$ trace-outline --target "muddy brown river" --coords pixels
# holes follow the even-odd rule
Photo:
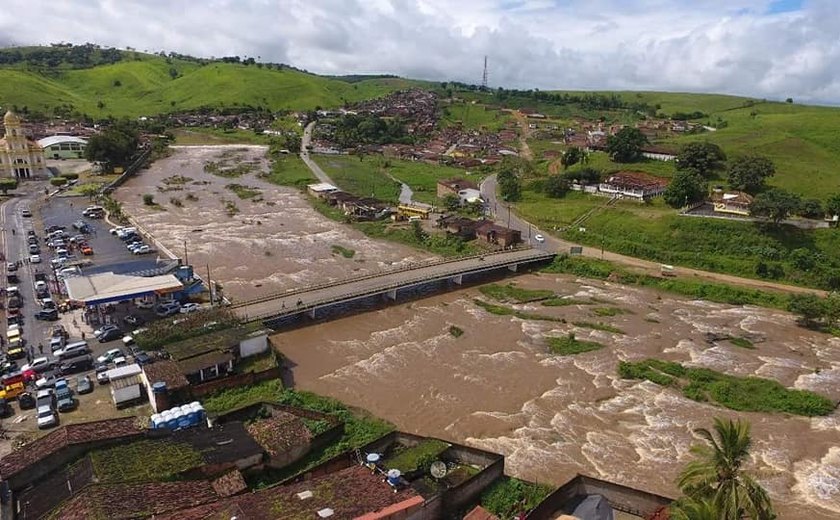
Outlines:
[[[371,240],[361,233],[325,217],[312,208],[307,198],[296,189],[277,186],[258,177],[269,169],[264,146],[232,145],[173,147],[171,156],[154,162],[151,168],[141,171],[115,193],[125,209],[168,250],[183,258],[185,245],[188,259],[200,276],[206,277],[206,266],[210,266],[212,279],[220,281],[227,296],[235,300],[254,298],[301,286],[382,270],[387,267],[424,260],[432,256],[395,244]],[[209,163],[221,169],[249,165],[236,177],[225,177],[204,170]],[[253,198],[242,199],[228,187],[234,183],[257,191]],[[354,252],[352,258],[346,258],[334,250],[335,245]],[[152,194],[158,206],[144,205],[143,194]]]
[[[588,306],[544,307],[537,304],[515,305],[519,309],[567,319],[605,322],[623,329],[624,335],[579,328],[569,324],[493,315],[472,303],[480,294],[476,287],[275,335],[274,342],[289,360],[296,387],[328,395],[392,421],[402,430],[454,440],[505,454],[507,472],[526,479],[559,485],[579,472],[676,497],[675,476],[690,457],[693,428],[711,426],[713,416],[745,418],[752,423],[754,445],[750,467],[770,493],[782,519],[840,519],[840,412],[812,419],[781,414],[739,413],[689,400],[676,391],[647,382],[621,380],[617,375],[617,362],[655,357],[742,375],[754,375],[775,379],[787,386],[819,392],[835,400],[840,399],[840,339],[798,328],[792,316],[781,311],[686,300],[648,290],[554,275],[529,275],[514,279],[520,287],[553,289],[557,294],[609,302]],[[602,350],[571,356],[549,355],[544,338],[573,332],[578,339],[592,339],[608,346]],[[708,332],[751,338],[756,350],[741,349],[725,341],[710,341]],[[614,306],[633,312],[611,317],[594,317],[593,307]],[[448,331],[451,324],[463,329],[464,335],[456,339]]]

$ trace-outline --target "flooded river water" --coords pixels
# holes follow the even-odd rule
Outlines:
[[[826,520],[840,518],[840,411],[819,419],[761,413],[738,413],[689,400],[676,391],[647,382],[621,380],[617,375],[617,362],[655,357],[737,374],[773,378],[788,386],[815,391],[840,400],[840,340],[797,327],[791,315],[778,311],[686,300],[648,290],[553,275],[526,275],[514,279],[520,287],[553,289],[557,294],[605,302],[587,306],[543,307],[538,304],[516,305],[519,309],[566,319],[569,324],[493,315],[472,303],[480,294],[476,287],[275,335],[274,342],[291,363],[295,386],[338,398],[389,420],[402,430],[454,440],[506,454],[507,472],[527,479],[558,484],[581,472],[671,496],[677,496],[674,478],[690,457],[693,428],[711,427],[712,417],[744,417],[752,423],[754,444],[750,466],[771,494],[782,519]],[[573,332],[580,339],[593,339],[608,346],[602,350],[566,357],[549,355],[544,338]],[[572,326],[575,320],[601,321],[621,328],[627,334],[614,334]],[[739,348],[726,341],[714,341],[708,333],[747,337],[756,345],[754,350]],[[631,312],[610,317],[594,317],[593,307],[614,306]],[[456,339],[448,330],[453,324],[465,332]]]
[[[116,192],[116,197],[130,214],[175,255],[183,257],[185,247],[189,261],[203,277],[209,264],[212,278],[221,282],[228,297],[240,300],[258,297],[291,288],[378,271],[391,266],[427,259],[431,256],[403,246],[369,239],[360,232],[325,217],[312,208],[310,202],[297,189],[278,186],[259,177],[269,169],[265,146],[226,145],[175,147],[171,156],[154,162],[150,168],[139,173]],[[239,175],[225,177],[204,170],[207,164],[219,169],[248,165]],[[257,192],[253,197],[242,199],[230,188],[238,185]],[[145,205],[142,197],[152,193],[157,206]]]

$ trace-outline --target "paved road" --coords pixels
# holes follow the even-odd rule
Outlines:
[[[339,282],[325,287],[289,291],[269,301],[244,302],[233,307],[234,312],[244,318],[254,319],[284,314],[290,314],[321,305],[352,299],[356,297],[383,293],[391,288],[406,286],[419,282],[447,278],[466,272],[509,265],[515,262],[525,262],[549,258],[549,253],[539,250],[527,249],[487,254],[480,257],[429,263],[410,269],[371,275]]]
[[[499,199],[497,195],[496,175],[491,175],[481,183],[480,190],[489,210],[501,225],[507,225],[510,221],[510,227],[519,230],[527,243],[529,236],[531,245],[549,251],[561,253],[568,253],[570,247],[580,245],[552,236],[547,232],[538,228],[516,214],[507,203]],[[677,267],[677,273],[682,276],[691,276],[711,281],[725,283],[759,289],[765,289],[795,293],[810,293],[825,295],[825,291],[770,282],[705,271],[682,267]],[[603,251],[593,247],[583,246],[583,256],[608,260],[623,265],[643,270],[649,274],[659,274],[661,270],[661,263],[644,260],[607,251]],[[532,237],[537,234],[542,234],[546,241],[541,244],[535,242]]]
[[[300,157],[318,179],[321,183],[326,183],[336,186],[338,185],[310,158],[309,147],[311,143],[312,133],[317,122],[313,121],[305,127],[301,145],[301,150]]]

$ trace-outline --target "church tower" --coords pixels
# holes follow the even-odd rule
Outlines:
[[[20,117],[10,110],[4,115],[5,137],[0,142],[0,176],[11,177],[21,179],[46,177],[45,155],[42,148],[36,143],[26,137]]]

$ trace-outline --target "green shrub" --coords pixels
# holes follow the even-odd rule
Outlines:
[[[608,324],[603,323],[599,322],[597,323],[585,321],[576,321],[572,323],[578,327],[585,328],[618,334],[625,334],[625,332],[621,329]]]
[[[554,490],[547,486],[523,481],[508,477],[502,477],[483,492],[480,500],[481,506],[499,518],[506,519],[517,517],[518,514],[531,511]]]
[[[553,297],[554,295],[553,291],[547,290],[532,290],[520,288],[512,284],[503,285],[495,284],[489,284],[479,288],[480,292],[486,296],[494,299],[498,301],[507,302],[512,301],[518,303],[524,303],[538,301]]]
[[[142,198],[144,205],[151,206],[155,205],[154,196],[155,195],[149,194],[143,194]]]
[[[57,177],[52,177],[50,180],[50,184],[53,186],[59,186],[63,185],[67,182],[67,178],[62,176],[55,176]]]
[[[684,396],[697,401],[705,401],[710,400],[719,405],[736,411],[779,412],[805,416],[823,416],[832,413],[836,407],[834,401],[813,392],[786,388],[776,381],[762,378],[732,376],[706,368],[687,368],[677,363],[651,359],[638,362],[620,362],[618,369],[619,376],[625,379],[645,379],[664,386],[675,385],[681,389]]]
[[[62,176],[66,179],[70,180],[74,180],[79,178],[79,174],[74,172],[68,172],[66,173],[62,173]]]
[[[449,332],[452,336],[456,338],[461,337],[464,333],[463,329],[460,328],[456,326],[453,325],[449,327]]]
[[[575,334],[571,333],[566,336],[560,337],[547,337],[550,352],[557,355],[573,355],[598,350],[604,348],[604,345],[593,341],[576,340]]]

